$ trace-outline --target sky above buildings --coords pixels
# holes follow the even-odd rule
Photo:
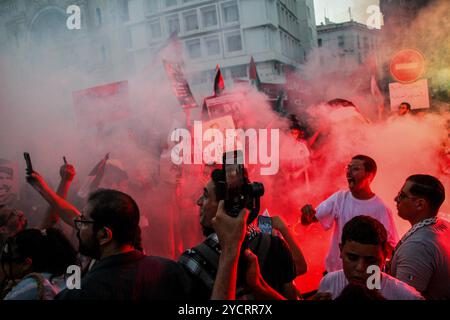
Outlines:
[[[379,5],[379,0],[314,0],[315,11],[316,17],[316,24],[319,25],[324,21],[325,12],[330,20],[334,22],[342,22],[350,20],[350,12],[351,10],[352,19],[359,22],[366,24],[368,18],[370,14],[366,12],[370,5]]]

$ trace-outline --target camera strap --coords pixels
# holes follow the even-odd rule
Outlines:
[[[199,279],[211,290],[212,290],[216,276],[219,262],[220,252],[220,248],[217,236],[215,233],[209,236],[206,240],[195,247],[184,252],[180,258],[179,261],[188,271]],[[249,248],[257,255],[259,264],[261,269],[263,268],[271,243],[271,234],[253,233],[249,242]],[[238,290],[240,293],[242,290]]]
[[[216,233],[211,235],[206,240],[195,247],[184,252],[180,258],[179,261],[189,272],[201,280],[206,286],[208,288],[212,290],[217,272],[218,265],[220,254],[220,249]]]

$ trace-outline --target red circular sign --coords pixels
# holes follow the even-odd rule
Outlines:
[[[425,59],[423,55],[420,51],[413,49],[405,49],[400,51],[395,54],[391,61],[390,68],[391,75],[395,78],[394,79],[402,83],[410,83],[415,81],[419,79],[423,74],[425,70]]]

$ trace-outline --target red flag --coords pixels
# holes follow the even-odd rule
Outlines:
[[[82,128],[98,126],[108,123],[125,119],[129,117],[131,113],[129,98],[129,91],[128,80],[116,82],[76,91],[72,93],[77,123],[78,127]]]
[[[375,78],[375,77],[372,73],[371,80],[371,86],[370,84],[371,89],[371,93],[375,98],[379,98],[383,99],[383,96]]]
[[[219,65],[217,65],[216,68],[216,74],[214,82],[214,93],[215,95],[219,95],[224,91],[225,87],[224,81],[222,75],[221,76],[221,71]]]

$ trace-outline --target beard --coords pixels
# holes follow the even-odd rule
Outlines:
[[[202,226],[201,229],[202,227],[202,232],[203,236],[207,237],[216,231],[213,228],[209,227]]]
[[[97,239],[92,235],[91,236],[88,240],[84,241],[82,240],[80,236],[80,232],[78,230],[77,235],[77,237],[79,241],[79,253],[85,256],[93,258],[98,260],[100,258],[101,254],[100,249],[100,245]]]

